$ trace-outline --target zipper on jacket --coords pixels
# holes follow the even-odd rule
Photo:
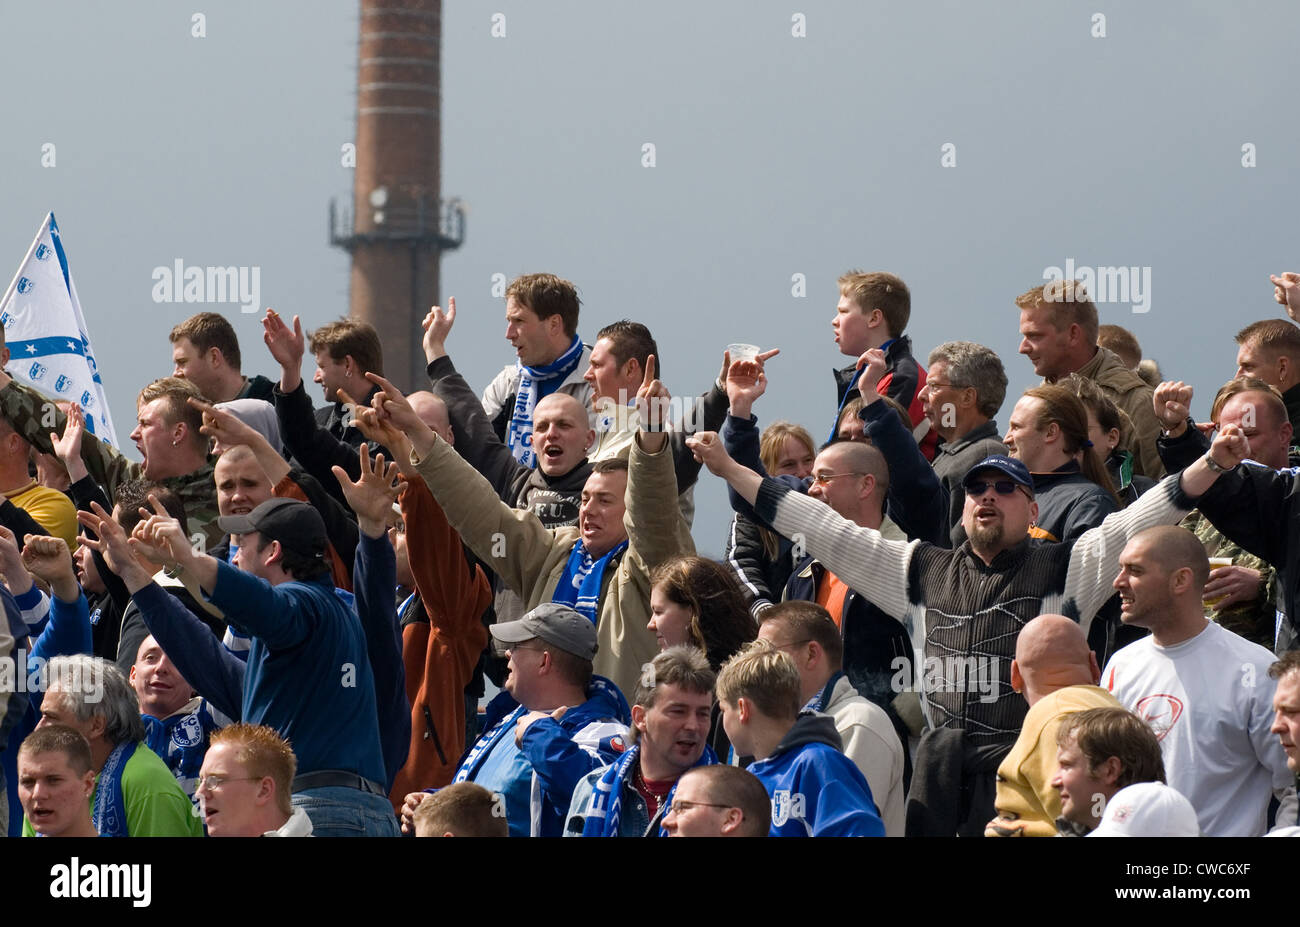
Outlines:
[[[423,705],[422,709],[426,723],[426,728],[425,739],[432,739],[435,749],[442,764],[447,765],[447,760],[444,751],[440,743],[430,711],[427,705]]]

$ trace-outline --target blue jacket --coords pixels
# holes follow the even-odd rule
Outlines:
[[[610,679],[594,674],[587,688],[588,701],[570,709],[559,720],[541,719],[529,726],[522,740],[521,750],[532,769],[531,836],[561,836],[574,791],[581,779],[593,770],[612,764],[626,748],[625,736],[631,713],[622,694]],[[508,692],[503,691],[488,706],[485,725],[489,729],[467,753],[455,778],[455,782],[472,781],[492,750],[506,737],[514,738],[516,721],[528,711],[515,702]]]
[[[251,723],[270,726],[293,744],[300,773],[328,770],[350,771],[381,784],[388,782],[379,735],[375,688],[361,622],[327,582],[288,582],[275,586],[219,561],[217,583],[210,598],[237,632],[254,638],[246,664],[231,654],[201,621],[154,582],[132,595],[153,634],[184,677],[223,714]]]
[[[841,741],[830,716],[803,712],[771,756],[747,767],[763,784],[772,800],[772,822],[770,836],[861,836],[884,837],[885,831],[868,784],[855,764],[840,753]]]

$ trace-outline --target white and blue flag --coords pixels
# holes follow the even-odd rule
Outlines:
[[[15,379],[55,399],[76,403],[83,409],[88,429],[102,440],[117,446],[107,400],[55,218],[49,213],[0,303],[0,319],[11,356],[7,371]]]

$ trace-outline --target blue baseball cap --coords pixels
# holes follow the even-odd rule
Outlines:
[[[1034,486],[1032,477],[1024,463],[1016,459],[1003,455],[992,455],[985,458],[967,471],[961,483],[964,489],[978,472],[986,470],[995,470],[1005,475],[1015,482],[1028,488],[1032,493]]]

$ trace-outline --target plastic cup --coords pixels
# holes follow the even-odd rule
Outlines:
[[[1233,565],[1233,559],[1224,557],[1208,557],[1211,571],[1216,569]],[[1208,607],[1215,608],[1226,596],[1221,595],[1216,597],[1204,599],[1204,604]]]
[[[735,343],[727,346],[731,362],[755,362],[759,353],[759,347],[751,344]]]

